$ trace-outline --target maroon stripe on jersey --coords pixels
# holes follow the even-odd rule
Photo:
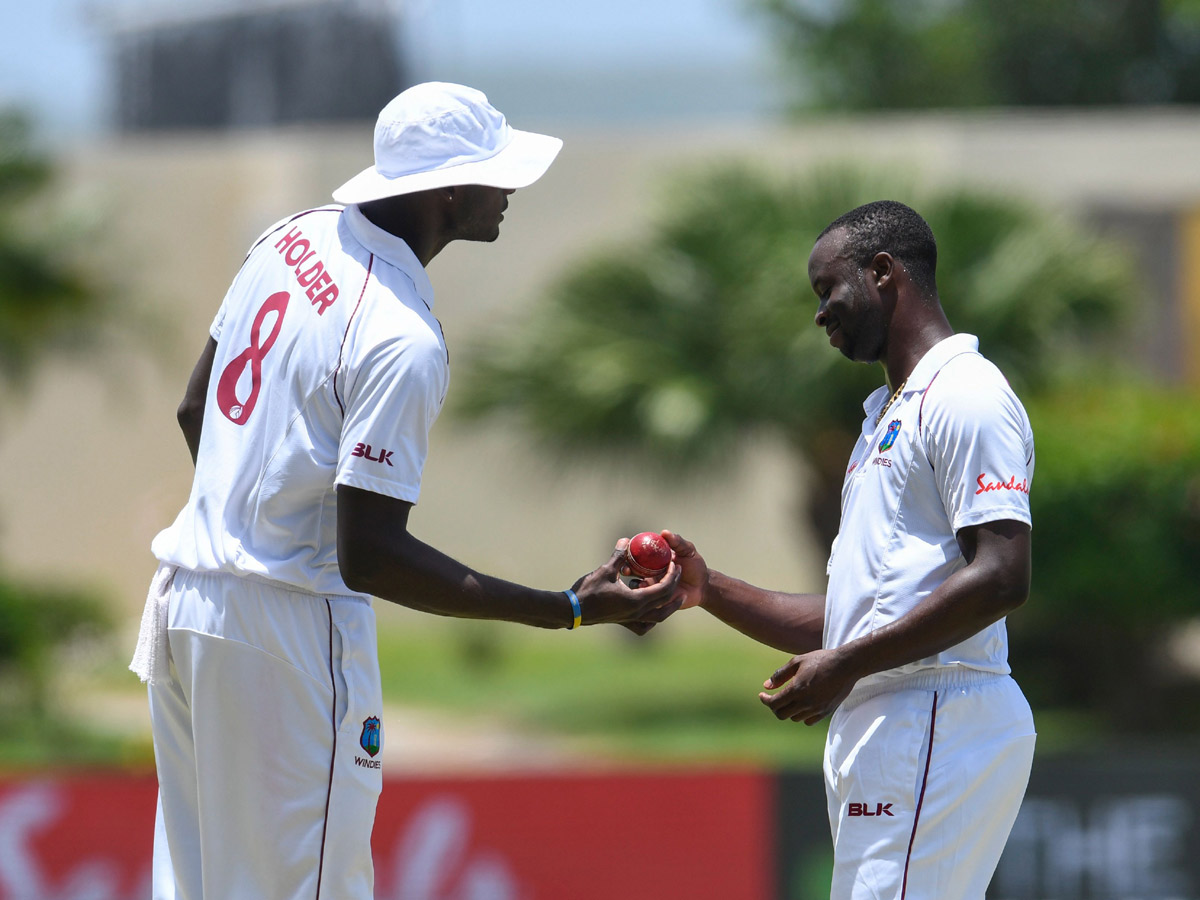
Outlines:
[[[367,287],[369,283],[375,254],[371,254],[368,264],[366,276],[356,305],[349,318],[339,351],[338,363],[333,376],[333,391],[343,417],[345,413],[345,409],[337,388],[337,377],[342,365],[344,348],[352,322],[359,309]]]
[[[337,207],[324,207],[322,208],[315,208],[301,212],[282,222],[276,228],[259,238],[246,254],[243,264],[258,247],[271,236],[277,233],[288,225],[302,217],[315,213],[324,212],[335,212],[341,215],[342,209]]]
[[[923,422],[923,411],[924,403],[934,382],[940,374],[941,370],[939,369],[930,381],[922,395],[919,407],[917,433],[919,439]],[[932,469],[937,470],[931,457],[929,461]]]
[[[911,861],[913,847],[927,785],[935,735],[935,731],[938,693],[934,692],[929,731],[929,744],[922,783],[914,816],[914,820],[907,853],[902,884],[901,900],[905,900],[906,895],[908,874]]]
[[[330,682],[333,695],[333,700],[331,708],[331,722],[333,734],[333,739],[327,787],[327,791],[318,868],[318,877],[316,895],[316,900],[320,900],[325,846],[328,826],[330,804],[337,753],[337,684],[335,675],[333,649],[333,632],[334,626],[330,601],[326,598],[327,611],[329,622],[329,662]]]
[[[935,382],[941,371],[940,368],[934,375],[926,387],[921,399],[919,406],[918,425],[918,431],[921,427],[923,418],[923,409],[924,403],[934,382]]]

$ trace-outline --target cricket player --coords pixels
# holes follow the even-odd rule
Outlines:
[[[779,718],[813,724],[831,715],[823,765],[834,850],[832,900],[982,900],[1025,792],[1036,738],[1030,708],[1010,674],[1004,617],[1027,599],[1031,574],[1029,493],[1034,469],[1033,437],[1025,411],[1000,371],[981,354],[974,336],[954,333],[941,308],[936,285],[936,241],[927,223],[909,207],[885,200],[852,210],[830,224],[818,238],[809,258],[809,279],[818,299],[815,323],[827,332],[831,344],[853,361],[881,364],[887,384],[867,397],[861,434],[846,465],[839,532],[831,550],[826,594],[787,594],[761,589],[708,569],[690,542],[664,531],[682,569],[681,589],[687,606],[696,605],[758,641],[796,655],[767,680],[760,698]]]
[[[380,753],[385,737],[372,596],[438,615],[506,620],[549,629],[620,621],[638,632],[673,611],[674,569],[662,584],[632,590],[619,579],[618,555],[564,591],[538,590],[476,572],[409,533],[409,513],[418,498],[429,433],[446,397],[450,366],[426,267],[452,240],[494,242],[513,191],[537,181],[562,147],[559,139],[513,129],[481,92],[459,85],[429,82],[404,91],[380,112],[374,135],[374,164],[334,191],[335,204],[299,212],[272,226],[255,242],[223,300],[179,408],[179,422],[196,466],[190,497],[174,523],[152,542],[160,566],[153,580],[132,667],[148,684],[160,796],[155,838],[154,898],[189,900],[367,900],[374,895],[370,837],[383,774]]]

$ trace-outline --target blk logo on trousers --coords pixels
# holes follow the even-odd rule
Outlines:
[[[848,805],[847,815],[851,817],[868,817],[883,816],[894,817],[894,813],[891,810],[893,803],[880,803],[872,804],[851,802]]]

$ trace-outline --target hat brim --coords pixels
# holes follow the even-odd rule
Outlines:
[[[393,178],[389,178],[379,173],[374,166],[367,168],[335,190],[332,195],[336,203],[355,204],[442,187],[461,185],[483,185],[508,189],[523,188],[535,182],[545,173],[563,145],[560,138],[512,129],[510,142],[499,152],[490,158]]]

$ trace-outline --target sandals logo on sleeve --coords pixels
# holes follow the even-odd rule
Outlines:
[[[1029,478],[1018,481],[1015,475],[1004,481],[999,480],[1000,476],[994,481],[988,479],[987,473],[981,473],[977,478],[978,489],[975,491],[975,495],[998,491],[1013,491],[1029,494]]]
[[[879,452],[886,452],[893,446],[900,430],[902,422],[898,419],[890,422],[886,433],[879,445]]]

